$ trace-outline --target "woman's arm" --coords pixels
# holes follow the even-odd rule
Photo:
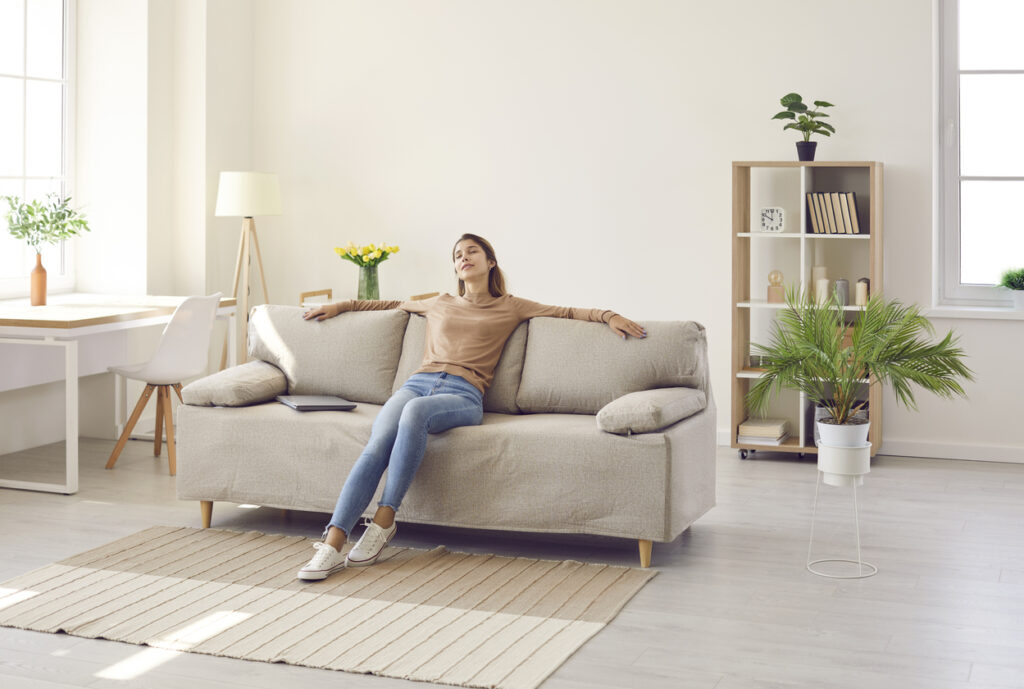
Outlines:
[[[320,321],[335,317],[341,313],[348,311],[360,311],[383,310],[402,308],[406,305],[413,302],[404,302],[396,300],[346,300],[332,304],[328,304],[306,312],[302,317],[306,320],[314,319]]]
[[[588,309],[544,305],[529,300],[512,297],[518,312],[523,320],[535,317],[545,317],[566,318],[605,323],[618,335],[624,339],[628,336],[639,338],[646,338],[646,331],[638,324],[610,310]]]

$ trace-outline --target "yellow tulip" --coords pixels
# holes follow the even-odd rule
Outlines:
[[[370,254],[370,258],[375,259],[377,259],[381,257],[382,253],[380,250],[375,250]]]
[[[364,246],[361,250],[361,254],[365,256],[366,255],[367,255],[371,252],[371,248],[368,246]]]
[[[400,248],[396,245],[389,248],[389,252],[392,253],[398,253],[399,249]]]
[[[335,247],[334,250],[336,254],[340,256],[347,252],[340,247]]]

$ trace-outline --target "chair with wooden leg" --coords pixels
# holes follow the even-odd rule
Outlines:
[[[145,382],[145,387],[106,465],[107,470],[113,468],[131,433],[153,393],[157,395],[157,407],[154,446],[154,456],[161,456],[161,435],[166,435],[170,475],[176,475],[176,462],[171,394],[173,388],[181,402],[181,381],[197,376],[207,369],[209,348],[213,324],[221,293],[205,297],[189,297],[177,308],[162,334],[154,356],[147,362],[135,365],[112,367],[107,370],[125,377]]]

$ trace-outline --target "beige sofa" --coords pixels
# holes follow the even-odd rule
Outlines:
[[[694,322],[644,322],[649,338],[622,340],[603,324],[538,317],[520,325],[507,342],[484,402],[483,425],[453,429],[430,437],[424,459],[399,512],[399,521],[486,529],[607,535],[638,540],[642,566],[649,566],[652,541],[670,542],[715,504],[715,407],[710,390],[705,329]],[[214,500],[331,513],[346,476],[369,438],[373,419],[384,402],[421,363],[426,319],[400,311],[346,313],[324,322],[304,321],[301,308],[263,305],[254,309],[249,323],[251,361],[195,382],[183,389],[185,404],[179,408],[177,492],[180,499],[201,501],[204,528],[210,525]],[[286,391],[292,394],[336,394],[359,404],[352,412],[298,412],[271,400]]]

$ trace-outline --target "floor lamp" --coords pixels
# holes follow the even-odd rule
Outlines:
[[[217,216],[241,216],[243,220],[233,284],[233,294],[236,300],[241,296],[239,308],[244,317],[241,321],[243,325],[243,335],[242,340],[243,356],[238,358],[241,363],[246,360],[247,345],[250,284],[250,255],[254,251],[263,289],[264,302],[270,303],[254,220],[254,216],[281,215],[280,190],[276,174],[252,172],[220,172],[215,214]],[[220,368],[225,369],[227,354],[227,340],[225,340]]]

